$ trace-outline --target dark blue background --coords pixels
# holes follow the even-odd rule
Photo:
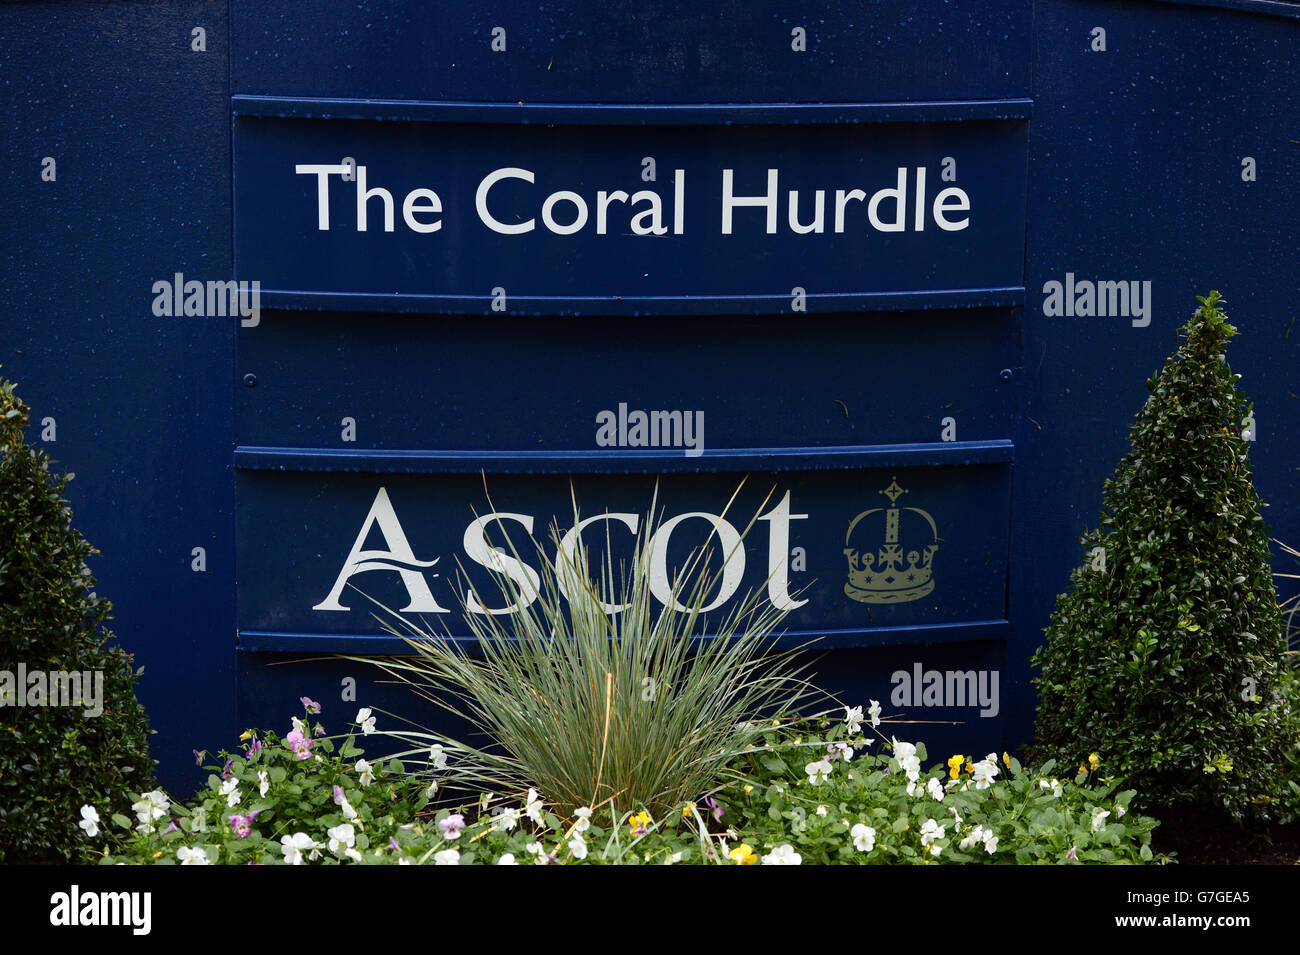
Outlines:
[[[78,477],[69,490],[78,526],[104,553],[92,565],[117,612],[116,632],[147,670],[140,691],[151,715],[164,783],[178,789],[199,781],[189,751],[223,747],[247,724],[287,727],[299,694],[323,700],[326,726],[338,730],[359,705],[410,706],[352,663],[280,664],[328,649],[274,636],[239,636],[235,593],[273,600],[295,569],[245,571],[258,539],[292,548],[285,517],[324,488],[350,489],[313,534],[341,559],[357,528],[356,502],[389,478],[433,488],[459,486],[482,466],[516,495],[542,497],[521,471],[619,470],[590,479],[631,501],[660,463],[596,457],[594,412],[613,407],[704,409],[709,449],[757,449],[744,465],[763,477],[780,468],[764,452],[815,461],[854,447],[858,464],[816,473],[832,499],[870,501],[859,469],[906,444],[914,467],[957,475],[982,454],[1002,461],[972,466],[1010,476],[1010,521],[992,509],[968,532],[1007,542],[1006,626],[973,640],[832,650],[816,665],[823,684],[853,703],[888,698],[894,668],[1003,668],[1001,716],[983,721],[968,710],[911,711],[905,718],[965,722],[902,727],[931,746],[980,754],[1028,740],[1033,723],[1028,658],[1079,554],[1075,537],[1096,520],[1101,483],[1127,448],[1127,429],[1198,295],[1219,287],[1241,332],[1228,354],[1257,415],[1256,479],[1277,538],[1300,542],[1294,433],[1297,275],[1295,185],[1300,179],[1300,9],[1279,3],[1068,0],[803,4],[525,4],[259,3],[9,3],[0,8],[0,104],[7,118],[0,175],[0,301],[5,307],[0,363],[33,408],[33,441],[45,416],[58,419],[58,441],[46,449]],[[1022,265],[1024,296],[891,304],[867,314],[864,300],[792,314],[738,317],[733,309],[690,315],[486,316],[482,301],[444,308],[474,315],[382,314],[374,307],[311,311],[289,296],[255,328],[237,330],[233,320],[153,317],[151,284],[180,270],[187,278],[230,279],[236,242],[231,140],[241,125],[280,122],[241,114],[231,96],[524,104],[589,104],[805,104],[819,136],[837,136],[824,109],[935,101],[978,101],[1027,131],[1025,233],[980,254]],[[1046,318],[1040,289],[1070,271],[1083,280],[1151,280],[1155,313],[1147,329],[1120,318]],[[697,506],[737,472],[706,457],[672,462]],[[939,419],[949,414],[970,451],[939,445]],[[802,119],[797,108],[756,136],[776,141]],[[790,52],[790,28],[808,27],[808,53]],[[508,52],[489,52],[492,26],[508,27]],[[339,700],[344,675],[362,682],[360,701]],[[358,420],[356,445],[338,441],[342,416]],[[207,53],[190,51],[190,29],[207,29]],[[58,181],[40,181],[43,156],[58,159]],[[189,569],[194,546],[207,548],[207,572]],[[1243,156],[1257,159],[1258,181],[1241,181]],[[1090,32],[1106,29],[1107,51],[1092,52]],[[397,116],[422,109],[408,103],[381,107]],[[309,265],[283,248],[285,268]],[[414,450],[397,463],[375,453]]]

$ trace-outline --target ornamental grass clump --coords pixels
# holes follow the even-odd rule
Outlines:
[[[1226,343],[1235,333],[1213,291],[1181,331],[1186,340],[1149,384],[1150,395],[1131,432],[1131,450],[1105,485],[1101,526],[1082,537],[1085,562],[1071,573],[1072,589],[1060,597],[1042,648],[1033,660],[1039,668],[1038,755],[1080,766],[1091,751],[1106,753],[1109,769],[1139,790],[1147,807],[1200,806],[1222,810],[1236,818],[1284,818],[1293,799],[1297,736],[1295,676],[1284,662],[1286,640],[1270,567],[1269,540],[1247,453],[1254,419],[1225,358]]]
[[[478,645],[472,650],[403,622],[414,656],[380,661],[382,667],[422,696],[465,720],[487,738],[481,747],[420,732],[392,733],[414,747],[400,757],[433,751],[433,780],[500,793],[536,788],[561,814],[588,806],[615,819],[628,810],[648,810],[652,815],[715,791],[729,762],[756,739],[758,716],[780,721],[813,694],[791,652],[772,652],[776,629],[788,611],[752,593],[736,599],[732,610],[710,617],[721,583],[708,569],[711,556],[724,562],[733,556],[717,547],[697,549],[667,582],[672,600],[661,604],[652,593],[651,574],[666,571],[665,554],[657,558],[649,545],[655,530],[653,503],[650,520],[642,521],[630,563],[615,565],[606,532],[606,557],[594,576],[582,538],[552,532],[553,555],[537,545],[538,585],[524,588],[503,571],[494,575],[508,601],[520,609],[508,615],[464,614]],[[480,597],[466,581],[465,605]],[[506,536],[509,552],[522,559]]]

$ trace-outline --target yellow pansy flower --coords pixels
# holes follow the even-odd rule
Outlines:
[[[690,818],[693,813],[697,808],[697,804],[692,801],[687,801],[683,807],[682,812],[682,817],[686,819]]]
[[[1088,759],[1091,769],[1095,771],[1100,767],[1100,760],[1098,754],[1095,752],[1089,755]]]
[[[746,843],[743,843],[729,851],[729,856],[739,865],[752,865],[757,863],[758,859],[752,847]]]
[[[959,754],[952,757],[946,762],[949,768],[949,774],[952,779],[958,779],[962,764],[965,762],[965,757]]]
[[[1005,750],[1002,755],[1002,759],[1005,766],[1009,769],[1010,767],[1010,758],[1008,753]]]
[[[751,794],[753,790],[753,786],[749,784],[745,784],[743,788],[745,794],[747,795]]]
[[[629,825],[630,831],[633,836],[638,836],[645,835],[648,831],[648,827],[653,821],[647,812],[642,811],[629,819]]]

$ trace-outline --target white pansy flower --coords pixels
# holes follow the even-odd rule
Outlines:
[[[881,721],[880,718],[881,708],[879,703],[875,700],[869,700],[870,706],[868,712],[873,728],[878,727]]]
[[[849,832],[856,850],[862,852],[869,852],[873,850],[875,844],[876,830],[872,827],[860,822],[854,825]]]
[[[825,758],[820,759],[820,760],[808,763],[805,767],[805,772],[808,777],[809,783],[813,785],[819,785],[827,779],[831,774],[833,770],[832,764]]]
[[[575,831],[579,833],[584,832],[589,829],[591,824],[590,820],[593,813],[592,809],[588,807],[581,807],[575,810],[575,815],[577,818],[575,825]]]
[[[435,769],[442,770],[447,769],[447,757],[444,751],[442,744],[435,744],[431,746],[429,753],[429,760],[433,765]]]
[[[927,783],[927,790],[932,798],[937,801],[942,802],[945,796],[945,792],[942,784],[938,778],[930,777]]]
[[[928,846],[945,835],[946,829],[946,825],[940,824],[932,818],[924,820],[920,832],[922,846]]]
[[[849,734],[856,736],[860,731],[862,723],[864,719],[862,706],[860,706],[850,708],[845,706],[846,713],[845,720]]]
[[[570,851],[575,859],[582,860],[586,858],[588,853],[587,845],[580,835],[575,834],[568,844]]]
[[[920,768],[919,758],[916,754],[916,748],[914,744],[906,742],[901,742],[893,739],[894,755],[910,782],[915,783],[919,780]],[[913,794],[911,787],[909,787],[909,795]]]
[[[259,795],[264,798],[268,793],[270,785],[269,779],[267,771],[263,770],[258,772],[259,786]]]
[[[299,718],[295,716],[291,718],[293,729],[301,736],[308,737],[312,736],[308,724]]]
[[[331,852],[338,853],[342,850],[353,848],[355,841],[355,829],[350,823],[344,823],[327,830],[327,834],[329,838],[329,848]]]
[[[995,754],[990,754],[986,759],[972,764],[972,776],[975,782],[975,789],[980,790],[989,788],[998,772]]]
[[[435,854],[434,859],[436,865],[460,865],[460,851],[454,848],[441,851]]]
[[[77,826],[83,829],[88,837],[96,837],[99,833],[98,824],[100,820],[97,810],[93,807],[89,805],[83,805],[80,809],[81,819]]]
[[[1039,781],[1039,787],[1045,790],[1050,790],[1055,798],[1060,798],[1063,792],[1063,787],[1059,780],[1052,778],[1051,780],[1043,779]]]
[[[977,825],[959,842],[959,849],[966,850],[983,841],[985,832],[982,826]]]
[[[504,853],[497,861],[496,865],[517,865],[516,859],[512,853]]]
[[[292,835],[285,835],[280,839],[282,846],[281,850],[287,864],[300,865],[304,862],[303,850],[315,850],[318,846],[310,836],[302,832],[298,832]]]
[[[359,709],[354,722],[360,726],[364,735],[369,735],[375,732],[375,719],[369,707]]]
[[[359,759],[355,764],[354,769],[359,775],[360,784],[364,787],[374,782],[375,777],[372,765],[364,759]]]
[[[200,848],[183,847],[178,848],[176,855],[181,865],[210,865],[209,860],[204,850]]]
[[[541,812],[544,802],[538,794],[535,789],[529,788],[524,808],[524,813],[536,824],[540,826],[544,824]]]
[[[224,782],[220,790],[220,795],[227,796],[228,806],[232,808],[240,803],[242,797],[238,789],[239,781],[237,778],[233,777]]]
[[[1091,820],[1091,827],[1093,831],[1099,831],[1104,828],[1106,818],[1110,817],[1110,812],[1097,808],[1093,810]]]
[[[540,842],[530,842],[525,845],[525,850],[534,856],[533,863],[541,865],[548,863],[547,855],[544,848]]]
[[[512,808],[503,808],[493,819],[492,826],[498,831],[511,831],[517,824],[522,815],[520,810]]]
[[[141,823],[136,829],[145,834],[154,832],[155,828],[152,823],[166,815],[170,805],[168,797],[160,791],[156,790],[142,795],[141,799],[131,806]]]
[[[991,830],[986,830],[984,834],[984,846],[987,853],[993,855],[998,845],[998,836],[994,834]]]
[[[761,865],[801,865],[803,857],[789,844],[783,844],[774,848],[770,854],[762,856]]]

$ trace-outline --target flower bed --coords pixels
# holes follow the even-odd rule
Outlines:
[[[654,818],[642,807],[619,810],[608,801],[558,816],[534,788],[521,797],[487,792],[467,806],[437,806],[440,789],[458,781],[445,749],[435,743],[417,774],[397,760],[367,762],[357,740],[378,733],[374,714],[362,708],[347,735],[329,738],[312,719],[320,705],[304,698],[305,713],[283,737],[249,730],[241,752],[222,753],[205,790],[183,805],[157,791],[133,797],[134,819],[116,812],[102,830],[98,806],[82,809],[87,848],[101,863],[155,864],[742,864],[1133,863],[1170,861],[1149,846],[1156,820],[1127,810],[1134,793],[1103,777],[1096,757],[1070,778],[1054,777],[1052,764],[1031,772],[1005,753],[975,759],[960,753],[925,771],[926,748],[881,734],[878,707],[845,709],[843,719],[825,716],[762,728],[758,743],[731,761],[721,786]]]

